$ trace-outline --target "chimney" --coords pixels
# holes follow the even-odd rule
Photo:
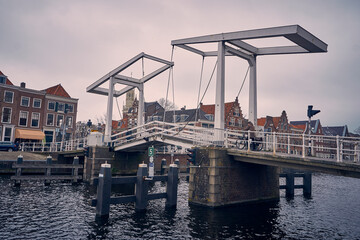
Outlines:
[[[180,109],[183,111],[186,109],[186,106],[185,106]]]
[[[26,87],[26,83],[25,82],[21,82],[20,85],[21,88],[25,88]]]

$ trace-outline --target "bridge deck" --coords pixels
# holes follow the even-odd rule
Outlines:
[[[272,152],[259,152],[253,151],[249,152],[244,150],[228,149],[227,151],[229,155],[233,156],[236,161],[246,162],[250,163],[266,165],[288,168],[307,170],[326,173],[336,175],[358,178],[360,178],[360,165],[350,161],[346,162],[337,162],[332,159],[326,160],[322,158],[310,157],[306,157],[304,158],[300,156],[277,153],[275,156]]]

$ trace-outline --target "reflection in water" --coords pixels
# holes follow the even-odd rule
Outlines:
[[[188,205],[188,184],[182,177],[178,189],[178,204],[177,209],[165,209],[165,199],[150,201],[146,212],[140,213],[135,212],[134,204],[111,205],[109,221],[104,222],[95,222],[95,208],[89,205],[89,200],[96,196],[96,188],[83,184],[73,186],[67,183],[54,183],[47,187],[41,182],[24,182],[20,188],[15,188],[8,177],[0,177],[0,239],[360,239],[360,231],[358,225],[360,221],[360,181],[356,179],[321,175],[314,175],[313,182],[313,199],[303,199],[301,192],[296,192],[294,199],[285,199],[283,192],[279,202],[214,209]],[[114,189],[113,195],[126,195],[133,194],[134,185],[120,185]],[[151,192],[164,192],[166,184],[158,182],[151,186]]]

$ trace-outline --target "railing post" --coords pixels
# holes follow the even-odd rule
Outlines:
[[[148,182],[144,180],[147,175],[148,170],[146,164],[139,164],[139,167],[137,173],[137,180],[135,188],[135,194],[136,198],[135,207],[135,211],[138,212],[145,211],[146,209],[147,204],[148,186]]]
[[[305,158],[305,133],[303,133],[302,136],[302,157]]]
[[[288,135],[288,153],[290,156],[291,153],[291,149],[290,151],[291,146],[290,142],[291,138],[290,140],[290,135]]]
[[[35,141],[33,144],[33,153],[35,150]]]
[[[48,165],[51,165],[52,163],[52,157],[49,155],[46,160],[46,164]],[[51,176],[51,166],[47,166],[46,171],[46,176]],[[46,186],[50,185],[51,180],[47,179],[45,180],[45,184]]]
[[[160,175],[164,175],[165,171],[166,164],[166,160],[164,157],[161,162]]]
[[[340,155],[340,140],[338,134],[336,137],[337,152],[337,162],[341,162]]]
[[[228,148],[228,129],[226,129],[225,132],[225,147]]]
[[[110,208],[111,186],[112,177],[111,176],[111,165],[106,163],[105,164],[101,164],[101,165],[97,190],[97,194],[96,215],[96,219],[100,219],[104,220],[108,219],[109,215]]]
[[[251,149],[251,141],[250,130],[248,130],[248,153]]]
[[[21,151],[24,151],[25,147],[25,143],[23,142],[22,141],[22,146]]]
[[[175,208],[177,204],[177,198],[178,178],[178,172],[179,170],[178,165],[174,164],[171,164],[169,167],[168,176],[167,187],[166,194],[167,192],[166,204],[166,208]]]
[[[74,184],[78,182],[78,174],[79,168],[73,168],[72,171],[72,176],[74,177],[72,183]],[[79,157],[77,156],[75,156],[73,160],[73,165],[78,165],[79,163]]]
[[[359,158],[358,160],[359,157],[358,148],[358,143],[355,143],[354,150],[354,162],[358,162]]]
[[[277,154],[276,153],[276,133],[274,132],[272,132],[273,136],[273,155]]]
[[[303,178],[303,196],[307,198],[311,198],[312,190],[312,174],[309,172],[305,172]]]
[[[340,142],[340,161],[342,162],[344,158],[343,156],[343,152],[344,144],[343,145],[344,139],[341,139]]]
[[[17,177],[21,176],[22,172],[22,168],[20,167],[16,169],[16,175]],[[23,156],[21,155],[19,155],[17,159],[17,164],[22,164],[23,162]],[[21,184],[21,180],[15,180],[15,186],[20,186]]]

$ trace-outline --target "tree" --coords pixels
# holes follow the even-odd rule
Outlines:
[[[166,111],[173,110],[177,109],[177,106],[172,102],[168,100],[167,101],[163,98],[160,98],[158,101],[158,102]],[[165,103],[166,101],[166,105],[165,107]]]

